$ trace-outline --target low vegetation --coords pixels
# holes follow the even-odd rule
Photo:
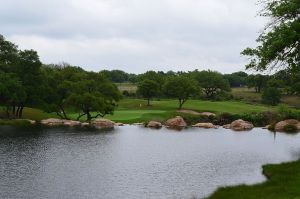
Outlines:
[[[264,183],[250,186],[244,185],[237,186],[233,187],[227,187],[218,189],[215,193],[211,195],[208,199],[225,199],[223,198],[238,199],[242,198],[245,199],[296,199],[300,197],[300,160],[291,163],[287,163],[276,165],[269,165],[263,166],[263,174],[269,179]]]

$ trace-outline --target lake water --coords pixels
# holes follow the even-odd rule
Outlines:
[[[38,199],[42,198],[61,199],[70,199],[95,198],[114,199],[118,198],[141,199],[145,198],[150,199],[164,198],[176,199],[197,197],[202,198],[210,194],[220,186],[233,185],[244,183],[249,184],[265,181],[265,177],[261,173],[261,165],[268,163],[278,163],[284,161],[290,161],[300,157],[300,135],[275,134],[266,130],[256,129],[249,132],[234,132],[230,130],[221,129],[215,130],[189,129],[179,132],[166,129],[154,130],[133,126],[119,127],[112,131],[104,132],[93,132],[65,129],[52,129],[18,130],[12,127],[0,127],[0,199]]]

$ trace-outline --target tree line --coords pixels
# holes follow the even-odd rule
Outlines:
[[[78,112],[78,120],[85,116],[88,121],[97,117],[102,117],[113,112],[118,102],[122,97],[118,89],[103,73],[89,72],[84,70],[79,67],[74,67],[67,64],[53,65],[43,65],[40,60],[37,52],[33,50],[19,50],[18,46],[7,40],[0,34],[0,105],[5,111],[4,118],[22,118],[24,107],[32,107],[39,108],[48,112],[53,112],[63,119],[69,119],[67,111]]]

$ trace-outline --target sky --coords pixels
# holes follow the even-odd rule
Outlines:
[[[79,66],[87,70],[99,71],[105,69],[118,69],[133,73],[141,73],[149,70],[162,71],[179,71],[204,70],[208,69],[228,73],[244,70],[248,59],[239,54],[245,47],[255,47],[255,41],[265,24],[265,19],[257,16],[260,8],[256,0],[46,0],[0,0],[0,34],[4,35],[6,39],[15,43],[22,49],[33,49],[39,52],[41,61],[46,64],[66,62],[72,65]]]

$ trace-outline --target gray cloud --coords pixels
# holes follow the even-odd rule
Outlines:
[[[50,1],[28,0],[0,0],[0,33],[17,44],[22,48],[34,49],[38,51],[44,63],[56,63],[64,61],[74,65],[79,65],[88,70],[117,69],[140,73],[149,70],[182,70],[207,69],[218,70],[225,73],[244,69],[246,61],[240,54],[241,50],[246,47],[255,45],[255,40],[265,21],[261,18],[255,17],[259,8],[255,4],[257,0],[150,0],[54,0]]]

